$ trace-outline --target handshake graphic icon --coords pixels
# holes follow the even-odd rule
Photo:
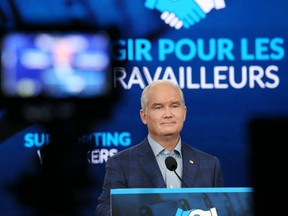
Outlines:
[[[206,18],[206,14],[210,12],[214,7],[216,10],[225,8],[225,4],[224,0],[146,0],[145,6],[151,10],[156,9],[161,12],[161,19],[172,28],[179,29],[183,27],[188,29],[191,26],[197,23],[201,20]]]

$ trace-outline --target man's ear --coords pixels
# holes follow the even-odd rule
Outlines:
[[[147,118],[145,111],[142,109],[140,109],[140,116],[143,123],[144,124],[146,125],[147,123],[146,116]]]
[[[184,110],[184,117],[183,122],[185,122],[187,113],[187,107],[185,105]]]

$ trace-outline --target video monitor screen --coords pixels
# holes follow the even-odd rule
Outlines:
[[[106,95],[111,89],[111,75],[110,40],[109,35],[104,32],[88,33],[80,32],[76,33],[70,32],[11,32],[4,35],[1,39],[1,95],[8,98],[34,98],[38,97],[51,98],[93,98]]]

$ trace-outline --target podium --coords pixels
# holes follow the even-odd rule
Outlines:
[[[245,187],[224,187],[220,188],[151,188],[111,189],[111,202],[112,216],[192,216],[253,216],[254,212],[253,205],[254,201],[253,194],[253,188]]]

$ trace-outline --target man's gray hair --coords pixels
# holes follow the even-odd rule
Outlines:
[[[148,97],[149,95],[150,89],[157,85],[162,84],[167,84],[176,88],[178,91],[180,95],[182,104],[185,106],[185,101],[183,92],[179,86],[178,85],[178,84],[172,81],[168,80],[157,80],[147,85],[142,92],[141,99],[141,108],[144,110],[146,110],[147,105],[148,101]]]

